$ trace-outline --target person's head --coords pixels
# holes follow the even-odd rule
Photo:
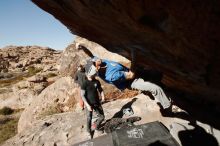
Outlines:
[[[130,71],[129,72],[125,72],[125,76],[126,80],[129,80],[134,79],[135,75],[134,72]]]
[[[102,61],[99,57],[97,60],[96,58],[95,65],[96,67],[100,67],[102,63]]]
[[[102,60],[99,58],[96,57],[91,60],[93,61],[96,68],[99,69],[102,63]]]

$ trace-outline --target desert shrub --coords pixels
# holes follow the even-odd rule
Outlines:
[[[4,121],[5,122],[0,123],[0,145],[8,139],[16,135],[17,133],[17,129],[18,119],[8,119]]]
[[[13,113],[14,111],[14,110],[8,107],[2,107],[4,108],[0,109],[0,114],[3,115],[9,115]]]
[[[53,73],[48,73],[46,77],[48,78],[57,76],[57,74]]]
[[[30,75],[34,75],[42,70],[42,68],[36,68],[33,66],[29,66],[28,68],[28,72]]]
[[[61,113],[63,112],[61,109],[60,105],[56,105],[58,106],[51,106],[43,111],[40,115],[39,118],[43,118],[50,115]]]
[[[14,84],[22,80],[23,80],[23,76],[18,76],[13,78],[2,80],[0,80],[0,88],[9,86]]]
[[[3,73],[7,73],[8,71],[8,69],[6,68],[2,70]]]

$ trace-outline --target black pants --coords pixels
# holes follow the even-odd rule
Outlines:
[[[92,109],[97,113],[98,119],[95,124],[96,124],[96,129],[99,129],[101,123],[104,119],[105,118],[102,106],[100,105],[92,105]],[[93,111],[88,111],[87,107],[86,109],[87,121],[87,131],[90,132],[91,132],[91,127],[92,117]]]

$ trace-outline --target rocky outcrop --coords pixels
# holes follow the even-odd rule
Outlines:
[[[8,92],[1,94],[0,95],[0,108],[7,107],[9,107],[15,109],[23,109],[27,107],[32,101],[32,98],[33,100],[36,96],[36,93],[32,90],[28,88],[20,89],[20,90],[16,88],[14,88],[12,92]]]
[[[77,44],[80,44],[86,47],[96,56],[102,58],[113,60],[126,64],[129,64],[130,62],[129,60],[124,57],[119,55],[115,53],[110,52],[100,45],[96,43],[80,37],[76,37],[73,43],[68,46],[63,52],[60,58],[59,63],[60,64],[59,69],[60,73],[64,75],[69,75],[73,76],[75,73],[79,64],[85,64],[88,57],[83,51],[79,50],[76,48]]]
[[[68,76],[68,75],[74,78],[74,76],[77,70],[77,66],[80,64],[85,64],[87,59],[89,58],[84,52],[84,51],[76,49],[76,47],[79,43],[80,44],[88,48],[95,56],[106,59],[114,60],[119,62],[123,64],[128,66],[130,65],[130,61],[124,57],[119,55],[115,53],[113,53],[107,50],[103,47],[98,44],[83,38],[77,36],[72,44],[69,45],[63,52],[60,58],[59,63],[59,72],[64,76]],[[106,83],[100,79],[100,80],[106,96],[106,98],[111,99],[119,97],[120,98],[128,97],[132,97],[133,96],[128,96],[127,93],[129,93],[129,95],[135,95],[138,93],[135,91],[126,91],[125,94],[120,91],[113,86],[113,85]]]
[[[36,98],[49,84],[47,80],[46,81],[46,77],[38,75],[36,75],[29,78],[23,80],[14,85],[13,84],[12,91],[8,90],[8,92],[2,93],[0,95],[0,108],[2,108],[6,106],[15,109],[22,109],[27,107],[32,101],[32,99]]]
[[[3,146],[17,146],[21,145],[28,146],[37,146],[41,145],[48,146],[54,145],[61,146],[69,146],[74,144],[88,139],[86,128],[86,118],[85,111],[75,110],[75,111],[53,115],[40,120],[36,123],[35,123],[30,127],[25,129],[14,137],[5,143]],[[154,121],[160,118],[167,126],[172,123],[165,118],[161,118],[161,116],[157,109],[159,109],[156,103],[148,98],[143,94],[137,96],[134,98],[119,100],[107,103],[103,105],[104,110],[106,119],[112,118],[116,113],[120,117],[120,112],[122,116],[123,114],[121,108],[127,104],[128,108],[130,104],[134,114],[130,116],[141,116],[142,120],[136,124]],[[94,137],[101,136],[95,132]],[[138,108],[142,106],[142,109]]]
[[[77,70],[77,66],[81,63],[81,59],[86,58],[86,55],[84,53],[80,54],[76,53],[79,51],[77,49],[76,51],[75,44],[72,44],[68,46],[63,52],[59,61],[59,70],[60,72],[63,76],[68,75],[72,76],[73,77]]]
[[[8,72],[9,65],[9,61],[5,60],[2,56],[2,54],[0,54],[0,73],[3,72]]]
[[[21,116],[19,120],[18,127],[18,132],[20,132],[29,127],[33,125],[33,123],[40,119],[41,118],[46,116],[49,115],[66,111],[68,111],[72,108],[73,108],[76,103],[76,100],[78,95],[76,86],[73,81],[70,77],[64,77],[59,79],[58,79],[55,83],[49,86],[44,90],[36,97],[33,99],[29,106],[26,107]]]
[[[69,28],[71,32],[78,35],[100,44],[109,50],[122,55],[127,58],[131,59],[130,50],[136,51],[136,61],[138,66],[143,68],[148,66],[152,66],[164,74],[163,82],[169,87],[183,91],[199,97],[220,104],[220,80],[219,76],[220,70],[219,50],[220,42],[220,31],[219,27],[220,23],[219,14],[220,5],[219,1],[214,1],[204,0],[199,2],[194,0],[188,1],[165,1],[161,0],[157,1],[148,0],[132,1],[118,0],[108,1],[110,0],[100,2],[83,0],[79,1],[32,0],[36,4],[43,9],[51,14]]]
[[[53,83],[53,80],[47,81],[48,79],[53,77],[58,76],[57,61],[59,58],[61,52],[46,47],[32,46],[8,46],[0,49],[0,108],[7,106],[16,109],[24,108],[31,103],[32,99],[42,92],[48,85]]]
[[[84,46],[90,50],[93,54],[94,55],[100,58],[112,60],[126,64],[128,64],[131,62],[128,59],[116,53],[111,52],[107,50],[107,49],[100,45],[94,42],[88,40],[84,38],[77,36],[74,41],[74,44],[80,45]]]
[[[46,82],[46,77],[40,75],[36,75],[34,76],[33,76],[27,79],[27,81],[35,83],[44,82]]]
[[[60,56],[60,52],[47,47],[31,46],[8,46],[1,49],[0,50],[0,71],[7,70],[12,72],[13,71],[24,71],[29,69],[27,68],[31,66],[33,67],[40,68],[44,71],[46,67],[48,71],[49,70],[57,70],[56,67],[56,62]]]

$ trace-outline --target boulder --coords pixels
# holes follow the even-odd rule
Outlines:
[[[27,79],[27,81],[37,83],[44,82],[48,81],[46,79],[46,77],[42,76],[38,74],[39,75],[35,75]]]
[[[34,84],[33,91],[37,94],[39,94],[47,87],[48,83],[48,82],[43,82],[39,83],[35,85]]]
[[[126,58],[116,53],[111,52],[109,51],[105,48],[99,44],[96,43],[85,38],[84,38],[77,36],[76,37],[74,41],[75,46],[78,45],[82,45],[89,49],[93,54],[94,55],[100,58],[106,59],[113,60],[117,62],[120,62],[125,64],[129,64],[130,62],[131,61]]]
[[[1,94],[0,95],[0,108],[2,108],[6,106],[14,109],[23,109],[27,107],[32,101],[35,97],[36,99],[36,93],[32,90],[28,88],[24,88],[19,90],[14,88],[12,92],[8,92]]]
[[[63,52],[60,58],[59,62],[60,66],[59,69],[61,74],[64,75],[69,75],[74,76],[74,75],[77,70],[77,66],[80,64],[85,64],[87,59],[90,58],[82,51],[77,49],[76,46],[80,44],[88,48],[95,56],[106,59],[114,60],[125,64],[129,64],[130,62],[129,60],[115,53],[110,52],[100,45],[96,43],[80,37],[76,37],[76,38],[73,43],[68,46]]]
[[[220,23],[219,15],[220,5],[219,1],[204,0],[199,2],[194,0],[186,1],[166,1],[162,0],[156,1],[151,0],[129,1],[123,0],[103,1],[99,2],[83,0],[79,1],[73,1],[31,0],[41,8],[51,14],[69,28],[72,33],[88,39],[100,44],[109,50],[125,57],[131,60],[131,49],[136,55],[136,64],[141,68],[151,66],[163,73],[163,82],[166,86],[187,94],[199,97],[198,101],[202,99],[216,104],[220,104],[220,80],[219,76],[220,72],[220,61],[219,57],[220,53],[219,49],[220,43],[220,31],[219,27]]]
[[[65,111],[65,109],[71,109],[75,105],[77,96],[78,96],[76,86],[70,77],[65,77],[58,79],[56,82],[49,86],[40,93],[37,97],[32,100],[31,104],[27,107],[26,107],[19,120],[18,125],[18,132],[20,132],[26,129],[31,126],[35,122],[44,116]]]
[[[5,106],[16,109],[23,109],[27,107],[32,101],[35,98],[47,87],[49,83],[44,81],[42,82],[32,82],[25,80],[23,80],[13,85],[6,87],[2,88],[4,89],[3,92],[0,93],[0,108],[4,107]]]

